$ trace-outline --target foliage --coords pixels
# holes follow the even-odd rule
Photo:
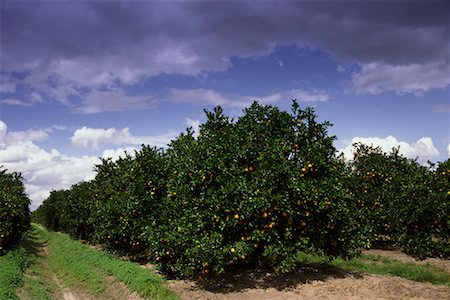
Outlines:
[[[354,193],[362,196],[359,203],[361,214],[371,226],[372,232],[371,240],[376,243],[387,242],[401,247],[408,253],[419,258],[434,256],[449,256],[450,229],[449,224],[450,209],[448,192],[450,188],[445,168],[449,162],[440,164],[434,173],[414,160],[408,159],[399,154],[399,149],[393,149],[390,154],[383,153],[381,149],[359,144],[356,148],[355,159],[353,163],[354,170],[352,184],[354,188]]]
[[[114,162],[110,160],[103,160],[101,165],[96,166],[97,175],[93,183],[95,187],[95,208],[91,218],[95,228],[95,240],[106,245],[110,249],[126,255],[141,256],[145,255],[146,245],[146,232],[151,228],[156,227],[156,220],[160,218],[159,214],[162,209],[162,198],[166,197],[165,178],[168,175],[162,155],[154,148],[144,146],[141,150],[135,152],[134,159],[129,155]]]
[[[147,147],[114,161],[105,159],[95,169],[97,174],[94,180],[78,184],[66,191],[54,191],[33,216],[50,229],[65,231],[74,237],[101,244],[111,251],[136,259],[153,260],[168,274],[178,277],[203,278],[220,274],[241,265],[267,264],[277,272],[286,272],[298,265],[297,252],[301,252],[332,257],[351,258],[372,244],[389,241],[401,247],[416,257],[437,256],[448,256],[450,170],[448,162],[442,163],[434,171],[400,155],[398,149],[389,154],[383,153],[380,149],[357,144],[355,160],[350,164],[337,156],[333,143],[336,138],[328,134],[329,122],[319,122],[312,108],[301,109],[294,100],[291,114],[271,106],[265,106],[254,103],[236,120],[227,117],[220,107],[206,113],[207,121],[201,125],[198,137],[189,129],[172,141],[166,150]]]
[[[55,231],[66,230],[70,230],[70,228],[63,227],[62,220],[63,214],[65,214],[64,207],[67,203],[70,192],[67,190],[55,190],[51,191],[49,196],[32,214],[32,218],[33,222],[39,223]]]
[[[345,176],[345,165],[334,156],[335,150],[332,145],[334,138],[327,136],[328,123],[317,123],[313,109],[301,110],[295,102],[292,115],[269,106],[261,106],[255,103],[236,122],[227,118],[219,107],[207,114],[207,122],[201,126],[200,135],[196,140],[189,131],[173,141],[167,152],[171,173],[167,186],[166,210],[159,226],[162,230],[149,232],[150,252],[168,273],[190,277],[222,272],[237,265],[268,261],[276,271],[288,271],[295,266],[294,254],[299,250],[320,252],[326,255],[350,257],[364,244],[364,227],[352,218],[356,208],[350,197],[350,191],[339,183],[341,176]]]
[[[9,173],[0,167],[0,237],[0,255],[4,254],[10,247],[18,243],[24,232],[29,228],[30,222],[30,212],[28,207],[31,202],[25,193],[25,189],[23,184],[23,180],[20,174],[15,172]]]
[[[22,276],[23,271],[26,266],[26,260],[25,253],[23,248],[18,248],[10,251],[5,255],[0,257],[0,299],[18,299],[14,292],[21,282]]]

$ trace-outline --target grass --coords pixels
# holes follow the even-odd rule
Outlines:
[[[26,261],[25,252],[22,247],[9,251],[6,255],[0,256],[0,299],[18,299],[15,293],[17,286],[21,284],[23,271],[26,266]]]
[[[22,299],[45,300],[51,299],[55,291],[68,288],[82,291],[100,298],[105,295],[105,290],[111,283],[111,278],[124,283],[130,291],[136,291],[141,297],[151,299],[178,299],[177,295],[164,285],[164,279],[133,262],[125,261],[101,251],[95,250],[62,234],[48,231],[34,223],[21,246],[0,257],[0,299],[19,299],[17,295]],[[365,255],[349,260],[338,259],[330,260],[322,256],[298,253],[296,261],[317,264],[324,264],[347,270],[374,274],[398,276],[415,281],[450,286],[450,274],[444,270],[428,264],[405,263],[382,256],[376,255]]]
[[[297,258],[298,262],[303,262],[317,264],[324,264],[331,265],[335,267],[347,270],[382,275],[392,275],[401,277],[410,280],[420,282],[427,282],[438,285],[450,285],[450,274],[443,269],[430,265],[420,265],[413,263],[406,263],[395,260],[392,260],[386,257],[377,255],[363,255],[360,257],[349,260],[346,260],[339,258],[332,260],[328,260],[327,258],[320,256],[302,253],[298,253]]]
[[[23,299],[44,300],[48,300],[52,298],[50,296],[52,288],[48,286],[49,284],[48,280],[46,280],[47,275],[48,275],[43,265],[45,264],[45,257],[39,256],[38,249],[48,241],[44,240],[37,227],[32,227],[27,233],[24,240],[22,242],[23,247],[26,249],[26,253],[27,267],[24,271],[21,288],[15,291],[21,295]]]
[[[108,283],[106,279],[111,276],[122,282],[132,291],[136,291],[140,296],[151,299],[179,299],[168,287],[164,286],[164,281],[160,276],[145,269],[135,263],[119,259],[104,252],[95,250],[77,241],[75,241],[65,235],[53,232],[49,232],[44,229],[33,224],[33,228],[37,229],[41,235],[48,239],[48,245],[51,255],[48,256],[49,262],[51,269],[58,277],[66,285],[88,291],[95,295],[102,293]]]

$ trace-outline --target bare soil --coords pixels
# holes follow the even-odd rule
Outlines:
[[[450,300],[450,287],[410,281],[399,277],[389,276],[371,275],[355,272],[346,271],[328,266],[314,265],[303,265],[298,271],[287,274],[276,275],[265,270],[242,270],[223,278],[214,283],[189,281],[179,281],[173,280],[168,283],[169,287],[183,299],[208,299],[212,300],[235,299],[261,300],[266,299],[434,299]],[[396,251],[372,250],[366,254],[380,255],[407,262],[413,262],[421,264],[428,263],[444,268],[448,268],[449,260],[434,259],[418,262],[405,254]]]

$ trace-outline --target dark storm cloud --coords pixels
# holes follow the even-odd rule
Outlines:
[[[226,1],[176,2],[136,1],[16,2],[6,1],[2,6],[2,65],[5,71],[20,70],[31,70],[34,75],[29,78],[29,83],[42,91],[49,77],[58,77],[68,94],[83,86],[95,88],[113,85],[118,82],[133,84],[143,78],[164,72],[194,75],[207,71],[224,70],[230,66],[230,56],[248,57],[268,54],[278,45],[296,45],[322,48],[338,59],[352,63],[381,63],[393,66],[399,65],[435,63],[448,60],[449,39],[448,18],[449,5],[447,1],[407,1],[381,2],[325,1],[321,2],[269,1]],[[49,87],[46,92],[52,94]]]
[[[8,58],[25,59],[64,57],[68,58],[86,55],[99,55],[123,51],[140,45],[144,40],[151,39],[156,48],[176,44],[188,44],[193,52],[209,55],[203,48],[216,50],[209,56],[226,55],[251,55],[266,51],[275,43],[304,44],[320,45],[331,51],[337,56],[360,61],[384,61],[394,63],[417,62],[425,60],[444,58],[448,47],[448,2],[423,1],[419,2],[260,2],[162,2],[129,1],[51,2],[7,2],[3,6],[2,32],[3,48]]]

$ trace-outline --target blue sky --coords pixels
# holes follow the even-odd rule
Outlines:
[[[380,146],[387,151],[398,144],[402,153],[421,162],[446,160],[450,156],[449,49],[449,3],[445,1],[265,1],[6,1],[1,6],[0,164],[11,171],[22,172],[28,193],[33,201],[32,208],[37,207],[52,189],[67,188],[79,181],[94,178],[93,167],[101,157],[117,157],[127,150],[139,149],[142,143],[163,147],[188,126],[197,127],[204,119],[203,109],[221,105],[229,116],[239,116],[244,108],[254,100],[288,109],[294,97],[303,106],[313,106],[321,120],[328,120],[335,124],[329,132],[337,136],[336,147],[351,160],[351,144],[357,140]]]

